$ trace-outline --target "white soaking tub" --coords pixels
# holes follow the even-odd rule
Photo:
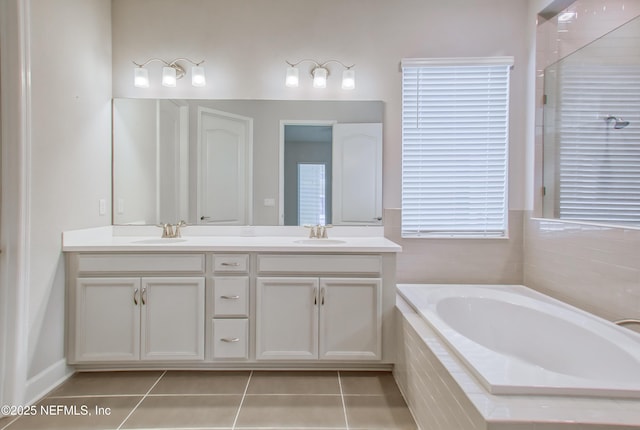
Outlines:
[[[468,367],[490,394],[502,394],[559,395],[640,398],[640,335],[578,309],[522,286],[450,285],[398,285],[398,291],[442,338]]]

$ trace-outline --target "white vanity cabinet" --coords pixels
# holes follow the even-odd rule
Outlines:
[[[381,256],[370,255],[259,255],[258,260],[258,272],[263,275],[269,273],[297,273],[317,276],[258,276],[256,284],[256,360],[314,360],[359,361],[378,360],[382,359],[382,297]]]
[[[390,369],[395,359],[393,336],[395,293],[396,245],[381,237],[356,237],[330,242],[302,242],[296,237],[187,237],[176,242],[114,236],[111,242],[101,243],[94,238],[82,245],[65,245],[66,293],[66,355],[68,364],[79,370],[130,369],[334,369],[339,368]]]
[[[144,255],[130,255],[123,259],[121,255],[95,254],[75,256],[69,264],[79,275],[69,284],[74,286],[68,297],[70,307],[76,311],[68,314],[70,332],[68,355],[70,363],[139,361],[195,361],[204,360],[205,283],[204,276],[177,276],[179,272],[204,271],[203,255],[182,255],[175,259],[170,256],[158,256],[157,267]],[[144,276],[152,272],[167,276]],[[119,276],[139,272],[140,276]]]

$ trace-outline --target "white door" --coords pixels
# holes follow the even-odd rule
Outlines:
[[[228,113],[200,107],[198,113],[198,189],[197,214],[198,222],[204,224],[231,225],[246,225],[251,223],[251,173],[252,119]]]
[[[142,278],[142,286],[140,302],[142,311],[141,338],[141,359],[146,360],[204,360],[204,340],[205,284],[203,278],[191,277],[177,278]]]
[[[79,278],[76,284],[76,318],[75,327],[76,357],[77,361],[127,361],[140,359],[140,309],[139,305],[141,298],[140,282],[139,278]]]
[[[298,278],[276,278],[265,277],[257,279],[256,332],[256,359],[261,360],[294,360],[317,359],[318,355],[318,291],[319,279],[302,277]]]
[[[320,349],[319,358],[331,360],[381,360],[381,280],[368,278],[320,278],[320,332],[319,337]]]
[[[333,200],[333,224],[340,225],[356,224],[361,225],[380,225],[382,220],[382,123],[364,123],[362,124],[334,124],[333,129]]]

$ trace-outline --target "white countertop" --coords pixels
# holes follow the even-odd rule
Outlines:
[[[161,239],[159,228],[147,226],[109,226],[97,228],[64,232],[62,248],[64,252],[253,252],[355,253],[396,253],[401,251],[401,247],[383,236],[381,227],[337,227],[330,229],[330,237],[326,239],[307,239],[308,231],[300,227],[238,227],[230,228],[195,226],[185,228],[181,238],[169,239]]]

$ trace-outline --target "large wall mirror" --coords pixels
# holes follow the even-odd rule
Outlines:
[[[544,80],[545,94],[544,117],[544,180],[543,217],[623,225],[640,225],[640,18],[636,18],[545,69]]]
[[[113,223],[145,225],[185,220],[190,224],[219,225],[299,225],[303,224],[378,225],[382,224],[382,126],[384,106],[382,101],[318,101],[113,99]]]

